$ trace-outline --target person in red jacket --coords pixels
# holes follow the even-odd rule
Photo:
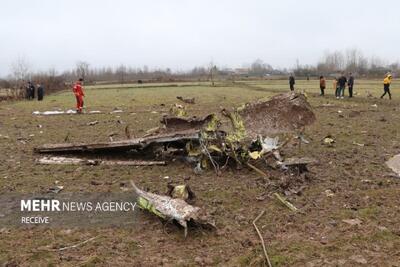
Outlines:
[[[82,113],[83,104],[83,100],[84,94],[82,85],[83,79],[81,78],[74,84],[73,88],[73,92],[75,95],[77,104],[76,105],[76,109],[77,113]]]

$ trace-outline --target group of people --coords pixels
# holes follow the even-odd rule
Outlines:
[[[41,84],[37,84],[37,88],[35,88],[34,84],[30,81],[28,81],[25,88],[25,95],[26,99],[31,100],[35,99],[35,92],[37,89],[37,99],[38,101],[42,101],[44,97],[44,89],[42,85]]]
[[[352,98],[353,94],[354,80],[355,82],[354,76],[350,72],[348,78],[346,77],[344,72],[342,72],[340,77],[338,78],[335,77],[333,81],[333,88],[335,92],[335,97],[338,99],[343,99],[345,94],[346,85],[347,85],[349,97]],[[389,72],[385,76],[383,83],[384,87],[384,92],[381,97],[382,98],[387,94],[389,95],[389,99],[391,99],[390,85],[392,81],[392,76]],[[325,77],[321,75],[319,78],[320,84],[320,95],[323,96],[325,95],[326,81]],[[289,82],[290,90],[294,92],[295,79],[292,73],[289,78]]]
[[[335,95],[337,99],[341,98],[343,99],[344,97],[346,85],[347,85],[348,89],[349,97],[353,97],[353,94],[354,78],[352,74],[353,73],[349,73],[349,77],[347,78],[343,72],[339,78],[335,77],[333,81],[333,88],[335,91]],[[325,79],[321,75],[320,80],[321,95],[324,95],[321,84],[322,83],[326,84],[325,80],[324,82],[321,81]]]

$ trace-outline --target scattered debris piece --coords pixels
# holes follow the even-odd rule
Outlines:
[[[313,164],[318,162],[316,159],[307,157],[298,158],[296,157],[291,157],[293,158],[288,158],[284,161],[282,162],[278,162],[278,165],[281,165],[293,170],[295,170],[299,173],[307,172],[308,171],[307,166],[309,164]]]
[[[168,191],[167,195],[173,198],[178,198],[183,200],[189,203],[188,201],[192,201],[195,199],[195,195],[193,191],[190,189],[189,185],[177,185],[175,186],[171,184],[169,184],[168,187]]]
[[[354,140],[352,144],[355,145],[362,147],[366,146],[365,145],[365,144],[355,142]]]
[[[309,144],[311,142],[307,140],[302,133],[299,134],[295,137],[300,140],[301,143]]]
[[[336,106],[334,104],[330,103],[324,103],[326,104],[322,104],[321,106],[326,107],[331,107]]]
[[[189,222],[197,223],[204,226],[211,228],[215,228],[214,222],[209,222],[205,215],[202,214],[202,210],[198,207],[196,207],[186,203],[185,200],[172,198],[168,196],[159,195],[151,193],[141,190],[131,180],[131,183],[136,195],[136,201],[139,207],[150,212],[159,217],[165,220],[174,220],[181,225],[184,229],[185,238],[187,235],[187,228]]]
[[[333,197],[334,195],[333,191],[329,189],[325,190],[325,195],[328,197]]]
[[[360,219],[356,218],[357,219],[344,219],[342,220],[343,222],[348,224],[352,226],[357,225],[361,225],[362,221]]]
[[[187,116],[187,112],[185,107],[183,105],[175,104],[170,108],[169,113],[173,116],[179,117],[183,117]]]
[[[373,104],[373,105],[370,106],[376,108],[378,107],[377,104]]]
[[[64,189],[64,186],[58,186],[57,184],[57,186],[49,188],[47,192],[49,193],[53,193],[57,194],[58,193]]]
[[[96,121],[89,122],[85,125],[91,126],[95,125],[99,123],[100,122],[96,120]]]
[[[50,165],[114,165],[137,166],[147,166],[162,165],[166,165],[166,161],[155,161],[133,160],[97,160],[87,159],[68,157],[57,157],[43,157],[37,160],[37,164]]]
[[[114,109],[114,110],[110,112],[110,114],[121,113],[123,113],[123,110],[119,109]]]
[[[9,139],[10,137],[9,136],[0,134],[0,138],[3,139]]]
[[[38,111],[35,111],[31,114],[36,115],[64,115],[79,114],[74,110],[68,109],[70,110],[62,111],[46,111],[42,112]],[[95,110],[93,111],[85,112],[82,114],[99,114],[103,112],[96,110]]]
[[[274,137],[276,138],[271,138],[267,136],[263,141],[261,145],[262,147],[262,153],[264,154],[270,152],[271,152],[274,150],[279,149],[279,136]]]
[[[387,161],[386,160],[386,165],[391,169],[400,177],[400,154],[398,154],[391,158]]]
[[[84,241],[78,243],[70,246],[62,247],[58,249],[54,250],[55,251],[61,251],[69,249],[78,247],[87,243],[91,241],[92,241],[98,237],[99,236],[94,236],[96,237],[93,237]]]
[[[292,204],[285,199],[277,193],[274,193],[274,196],[283,204],[292,211],[295,212],[299,210]]]
[[[334,143],[336,143],[335,139],[330,135],[326,136],[323,140],[323,143],[329,146],[333,146]]]
[[[177,96],[176,98],[184,102],[184,103],[191,104],[195,104],[195,100],[194,96],[193,98],[184,98],[180,96]]]
[[[254,220],[253,223],[253,225],[261,241],[265,258],[266,261],[269,267],[272,267],[272,265],[269,258],[266,248],[264,240],[261,233],[260,232],[256,224],[257,221],[264,215],[265,211],[264,209]]]

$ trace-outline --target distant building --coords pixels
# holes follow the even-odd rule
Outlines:
[[[235,70],[235,74],[237,75],[241,75],[245,76],[249,75],[250,69],[248,68],[236,68]]]

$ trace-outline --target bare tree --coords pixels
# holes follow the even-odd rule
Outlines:
[[[16,61],[12,63],[11,68],[12,75],[13,77],[16,81],[18,83],[22,82],[24,80],[29,78],[30,66],[30,65],[27,60],[23,57],[19,57],[15,60]]]
[[[76,65],[76,72],[77,76],[78,76],[84,80],[86,79],[89,72],[89,63],[88,63],[84,61],[78,61]]]
[[[126,79],[127,69],[125,65],[121,64],[116,70],[116,73],[121,84],[123,84],[124,83]]]
[[[218,71],[217,66],[211,61],[209,64],[208,70],[211,83],[212,87],[213,86],[215,85],[214,81]]]

